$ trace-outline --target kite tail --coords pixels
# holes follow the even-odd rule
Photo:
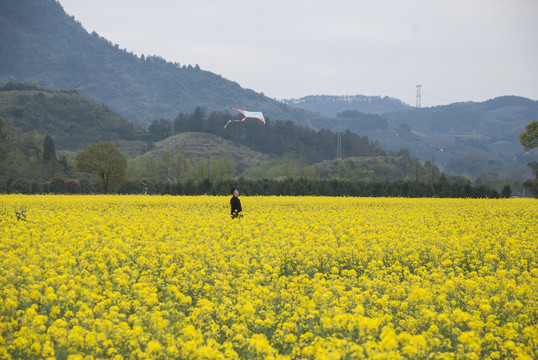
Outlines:
[[[233,121],[237,121],[242,122],[247,118],[244,118],[240,120],[230,120],[225,124],[224,128],[225,130],[229,123],[231,123]]]

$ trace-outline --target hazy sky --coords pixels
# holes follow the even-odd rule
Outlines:
[[[275,99],[296,98],[308,95],[370,95],[393,96],[414,106],[417,84],[422,84],[422,107],[462,101],[481,101],[504,95],[518,95],[538,100],[538,0],[264,0],[196,0],[59,0],[67,13],[74,16],[90,32],[94,31],[120,47],[138,55],[158,55],[169,61],[196,65]]]

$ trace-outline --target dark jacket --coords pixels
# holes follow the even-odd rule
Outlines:
[[[232,196],[231,201],[230,199],[231,209],[231,214],[233,215],[242,212],[241,202],[240,201],[238,197]]]

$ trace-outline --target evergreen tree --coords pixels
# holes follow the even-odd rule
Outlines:
[[[510,198],[512,193],[512,191],[510,185],[505,185],[502,190],[501,193],[501,197],[506,198]]]
[[[57,157],[54,143],[51,136],[50,135],[46,135],[44,139],[43,150],[43,160],[44,162],[57,161]]]
[[[162,119],[158,119],[160,120],[154,120],[150,126],[149,126],[148,130],[151,135],[153,140],[158,141],[163,139],[172,135],[171,132],[171,122],[168,120]]]

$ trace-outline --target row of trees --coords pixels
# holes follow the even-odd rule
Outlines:
[[[366,197],[370,196],[377,197],[431,197],[454,198],[489,198],[510,197],[511,191],[509,186],[505,187],[501,194],[495,190],[482,185],[474,186],[469,182],[462,184],[449,181],[447,177],[441,177],[439,182],[432,184],[408,181],[382,182],[366,182],[335,179],[326,180],[314,179],[308,179],[260,180],[256,181],[244,179],[212,182],[208,179],[198,182],[190,182],[171,184],[166,184],[163,194],[182,195],[196,195],[205,194],[218,195],[227,194],[231,188],[238,187],[244,195],[272,195],[295,196],[349,196]]]
[[[148,130],[155,142],[176,134],[186,132],[202,132],[211,133],[269,155],[273,157],[278,157],[288,153],[302,154],[310,164],[334,158],[336,154],[336,148],[338,133],[325,129],[318,131],[305,127],[295,125],[292,121],[272,120],[267,117],[265,124],[255,119],[249,119],[243,122],[232,122],[224,130],[224,126],[230,119],[241,119],[241,116],[236,116],[227,111],[214,111],[208,117],[199,106],[192,114],[181,113],[173,120],[160,119],[153,121]],[[378,145],[369,141],[367,137],[362,137],[348,130],[341,134],[342,151],[343,157],[366,156],[373,154],[374,150]]]
[[[28,180],[23,178],[19,178],[14,180],[9,179],[6,181],[0,179],[0,193],[36,194],[92,194],[101,193],[102,189],[96,182],[92,182],[85,178],[81,179],[74,179],[68,178],[56,177],[51,180],[43,183],[33,180]]]
[[[469,182],[462,184],[451,181],[443,175],[438,183],[427,183],[407,181],[383,182],[367,182],[336,179],[324,180],[316,179],[250,180],[243,179],[213,180],[206,178],[198,181],[191,179],[182,182],[168,183],[147,179],[127,181],[116,191],[120,194],[218,195],[227,195],[233,187],[239,188],[244,195],[325,196],[421,197],[462,198],[495,198],[511,196],[511,189],[507,185],[500,193],[484,185],[474,186]],[[83,180],[55,178],[51,181],[41,184],[35,181],[20,179],[5,184],[0,181],[0,192],[4,192],[6,187],[11,188],[14,192],[26,194],[50,193],[55,194],[93,194],[102,192],[102,187],[97,183]]]

